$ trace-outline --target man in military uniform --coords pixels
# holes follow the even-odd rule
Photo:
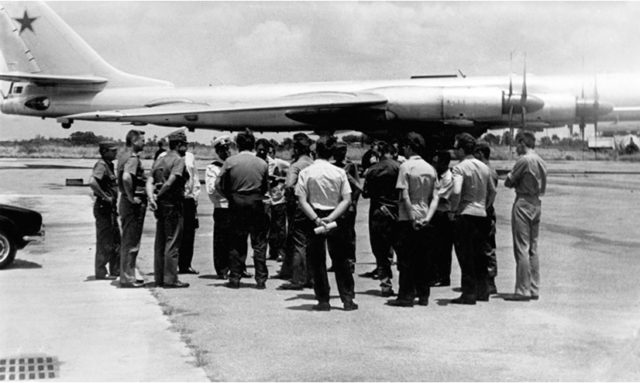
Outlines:
[[[101,157],[94,166],[89,184],[96,198],[94,205],[93,212],[96,222],[95,279],[107,279],[107,264],[109,267],[109,276],[114,278],[120,275],[120,232],[117,220],[117,201],[118,193],[117,178],[115,174],[113,162],[117,153],[117,144],[112,141],[104,141],[99,143],[99,150]]]
[[[285,255],[280,272],[274,277],[282,279],[291,279],[291,283],[282,284],[278,289],[291,290],[300,290],[307,286],[311,286],[313,278],[310,262],[308,262],[307,249],[310,238],[310,231],[313,227],[302,210],[295,194],[295,188],[301,171],[312,164],[313,160],[310,155],[310,138],[304,133],[296,133],[293,137],[294,160],[289,169],[285,183],[285,195],[287,207],[287,218],[288,224]]]
[[[360,184],[359,173],[357,165],[346,158],[347,152],[347,144],[343,142],[337,142],[334,148],[333,156],[334,160],[333,165],[345,170],[351,189],[351,203],[343,216],[348,242],[348,257],[350,264],[350,269],[353,274],[355,269],[356,257],[356,239],[355,224],[357,212],[357,204],[362,191]],[[379,152],[379,145],[375,145],[377,146]]]
[[[187,137],[182,130],[169,135],[169,150],[166,155],[161,156],[155,161],[151,170],[151,175],[147,181],[147,192],[151,209],[155,211],[156,220],[156,236],[154,252],[154,275],[156,286],[161,286],[167,288],[189,287],[188,283],[178,281],[178,265],[180,248],[184,226],[184,185],[189,176],[184,161],[184,156],[187,150]]]
[[[187,140],[184,131],[178,131],[169,136],[169,152],[155,161],[150,177],[147,182],[147,193],[149,197],[151,208],[155,210],[155,215],[157,219],[154,258],[154,273],[156,285],[168,288],[182,288],[190,286],[178,280],[178,272],[179,250],[182,242],[183,230],[184,195],[185,183],[189,176],[185,166],[184,158],[187,148]]]
[[[363,188],[363,198],[371,198],[369,213],[369,236],[371,248],[376,260],[377,267],[375,274],[380,281],[381,295],[386,298],[395,294],[392,288],[392,271],[391,266],[393,261],[394,249],[395,228],[398,215],[398,192],[395,188],[399,171],[399,163],[393,159],[391,145],[385,142],[379,142],[379,148],[382,160],[370,167],[365,174],[365,180]]]
[[[120,276],[120,286],[126,288],[143,287],[143,280],[136,278],[135,270],[137,257],[140,247],[140,243],[147,204],[145,185],[146,180],[139,156],[144,147],[144,132],[137,130],[130,130],[126,137],[126,149],[118,156],[117,175],[120,195],[119,208],[119,214],[121,218],[122,234],[120,260],[121,267]]]

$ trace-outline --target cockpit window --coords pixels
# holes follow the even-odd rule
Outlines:
[[[21,94],[23,90],[23,87],[21,86],[18,86],[14,87],[13,93],[16,94]]]

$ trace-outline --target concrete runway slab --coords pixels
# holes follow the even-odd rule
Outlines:
[[[632,173],[640,170],[637,164],[593,162],[549,163],[552,173],[543,206],[540,246],[542,282],[540,302],[508,302],[502,297],[513,292],[515,271],[510,232],[510,211],[514,193],[500,185],[496,205],[498,217],[498,295],[489,302],[469,307],[452,306],[447,301],[459,295],[459,270],[455,261],[451,287],[434,288],[429,306],[409,309],[388,307],[379,295],[377,281],[356,277],[356,299],[361,308],[354,312],[342,312],[332,275],[332,312],[312,313],[313,291],[290,292],[274,290],[282,282],[270,279],[266,291],[255,290],[250,279],[241,290],[227,290],[214,275],[212,263],[212,208],[205,194],[201,194],[194,266],[201,274],[181,277],[193,286],[179,290],[152,289],[128,293],[107,283],[84,281],[92,272],[94,235],[88,188],[64,187],[64,178],[89,178],[91,163],[57,159],[56,164],[71,167],[54,169],[5,167],[0,160],[1,198],[43,212],[47,226],[46,242],[20,251],[14,268],[0,271],[0,286],[3,314],[0,318],[0,357],[31,351],[52,353],[64,359],[60,374],[62,380],[170,380],[298,381],[433,381],[509,380],[546,381],[640,380],[640,289],[636,281],[640,271],[640,248],[638,206],[640,202],[640,176],[631,174],[586,174],[584,170],[599,169]],[[357,274],[373,269],[375,263],[368,242],[367,217],[368,201],[363,200],[358,208]],[[138,267],[146,279],[152,280],[152,251],[155,219],[148,213]],[[139,358],[138,376],[119,377],[111,366]],[[131,318],[127,328],[109,325],[111,319]],[[169,340],[171,353],[157,344],[158,337]],[[271,275],[280,265],[269,260]],[[166,364],[168,371],[155,369],[156,364]],[[124,341],[123,332],[136,337]],[[178,359],[163,363],[170,355]],[[192,365],[202,366],[205,375]],[[508,161],[496,165],[510,167]]]

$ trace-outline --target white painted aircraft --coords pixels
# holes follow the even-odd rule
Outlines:
[[[129,74],[112,67],[44,3],[24,2],[8,2],[0,6],[0,45],[8,70],[0,74],[0,80],[10,82],[8,94],[3,94],[1,109],[3,113],[55,119],[68,129],[75,120],[123,122],[138,125],[152,124],[171,127],[185,126],[190,129],[240,130],[249,127],[257,131],[302,131],[329,132],[339,130],[357,130],[376,137],[396,136],[411,130],[419,132],[429,141],[450,144],[456,133],[466,131],[478,136],[488,129],[510,127],[535,129],[577,124],[583,129],[586,124],[601,121],[640,120],[640,74],[610,74],[594,76],[565,76],[539,77],[526,74],[526,66],[522,76],[480,77],[473,78],[460,75],[434,76],[416,76],[402,80],[279,84],[244,86],[220,86],[196,88],[178,88],[167,82]]]

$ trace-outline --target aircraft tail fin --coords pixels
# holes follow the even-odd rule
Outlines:
[[[109,64],[101,57],[47,5],[42,2],[9,2],[0,3],[0,47],[7,68],[9,72],[47,76],[74,77],[97,77],[107,79],[107,87],[172,86],[169,82],[133,75],[120,71]]]

